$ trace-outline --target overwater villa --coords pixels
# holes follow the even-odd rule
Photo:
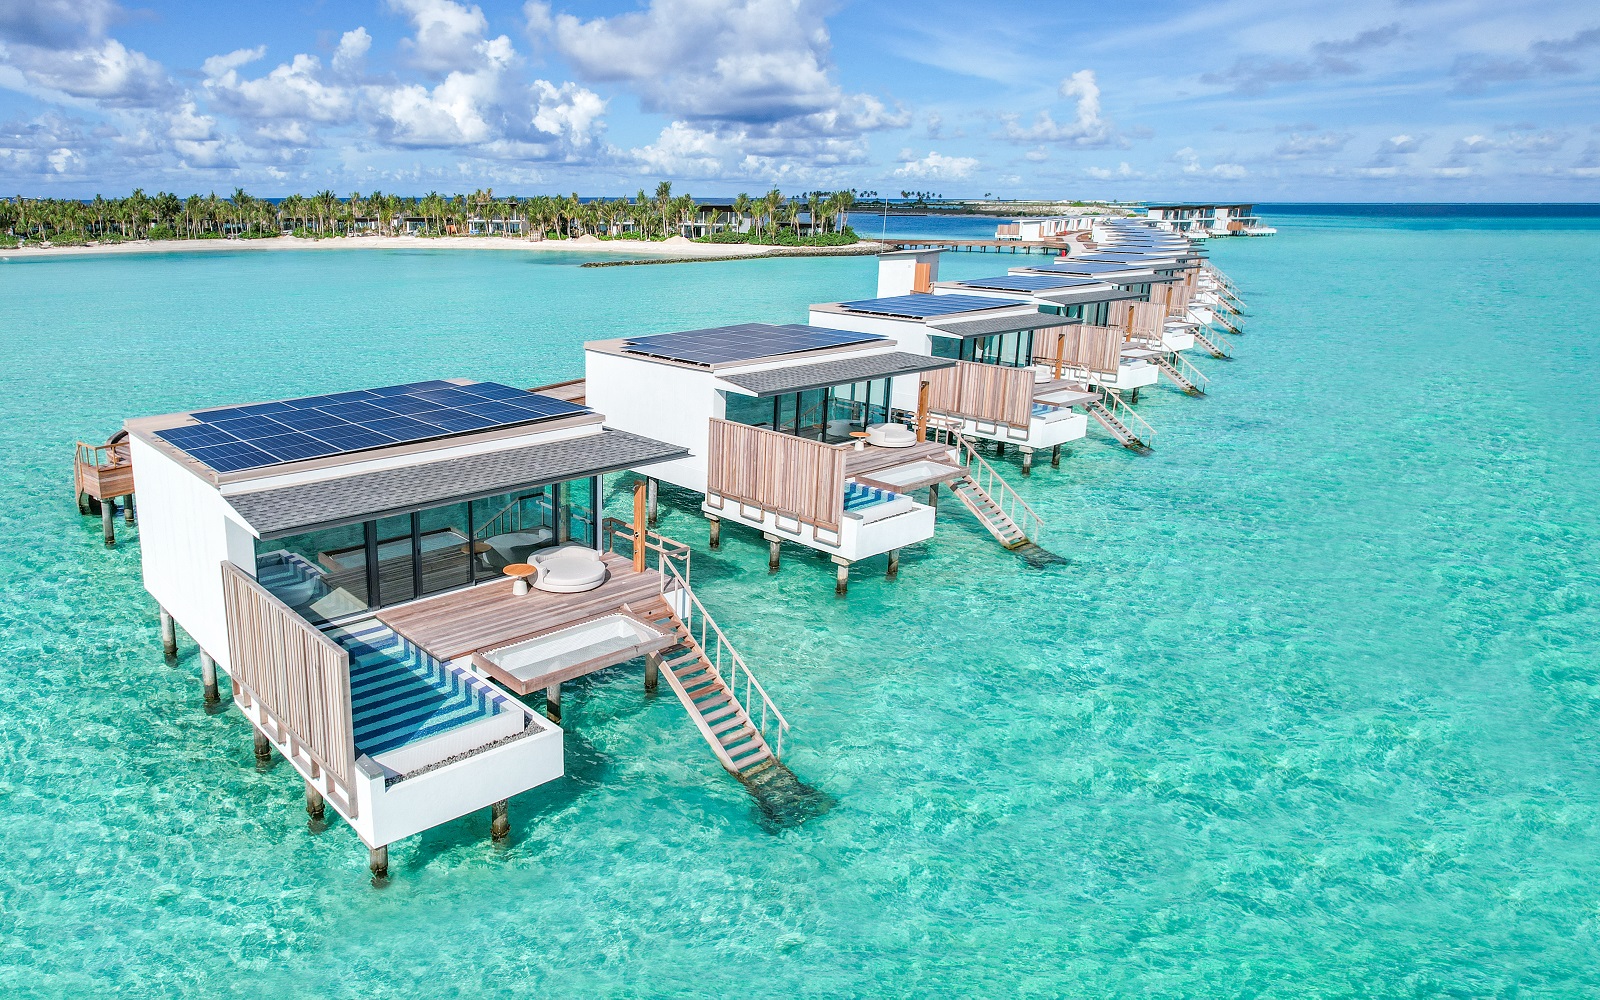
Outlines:
[[[1063,319],[1042,313],[1032,302],[1019,298],[934,295],[940,251],[899,251],[879,256],[878,294],[875,298],[811,305],[808,315],[813,326],[853,330],[889,338],[904,350],[953,362],[952,370],[931,380],[927,409],[950,421],[963,436],[1019,447],[1026,475],[1036,450],[1049,448],[1058,463],[1060,446],[1085,435],[1087,418],[1072,407],[1086,401],[1062,386],[1036,380],[1033,365],[1036,339],[1053,336]],[[917,385],[903,385],[894,406],[908,412],[918,409]]]
[[[1159,227],[1197,239],[1226,236],[1249,236],[1272,235],[1277,232],[1274,228],[1264,225],[1254,211],[1254,206],[1248,203],[1216,204],[1177,203],[1146,206],[1147,217]]]
[[[641,488],[632,523],[602,517],[603,475],[685,459],[685,447],[609,426],[589,407],[495,383],[450,379],[127,420],[126,443],[142,514],[141,549],[145,587],[160,605],[164,645],[175,654],[178,624],[198,643],[206,700],[218,701],[220,671],[254,730],[258,758],[280,754],[305,780],[308,811],[318,818],[330,804],[369,847],[374,874],[384,873],[388,844],[476,810],[490,809],[496,839],[508,833],[507,799],[562,775],[561,683],[645,655],[647,689],[663,674],[723,766],[747,781],[777,770],[786,722],[689,588],[688,549],[645,529]],[[545,716],[536,715],[516,696],[545,694]]]

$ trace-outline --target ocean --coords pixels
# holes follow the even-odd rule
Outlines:
[[[1025,480],[1010,454],[999,467],[1052,527],[1044,543],[1069,562],[1040,570],[1007,553],[952,503],[933,540],[905,552],[898,581],[863,565],[839,600],[826,559],[792,550],[771,577],[759,535],[730,527],[713,553],[694,497],[665,489],[661,532],[693,544],[696,590],[791,721],[789,765],[835,804],[800,828],[773,830],[714,759],[670,693],[645,697],[637,664],[572,684],[563,699],[567,776],[511,800],[511,842],[491,845],[486,811],[392,846],[390,884],[371,887],[363,846],[341,821],[310,833],[291,768],[256,769],[248,725],[236,711],[204,711],[192,642],[175,668],[162,659],[154,604],[140,587],[137,528],[110,551],[71,500],[71,443],[102,440],[128,416],[449,376],[538,384],[580,374],[583,340],[745,321],[804,322],[806,305],[872,294],[872,258],[800,259],[581,269],[579,255],[421,250],[203,253],[0,262],[0,883],[0,995],[667,996],[1576,996],[1600,991],[1600,388],[1593,375],[1600,324],[1585,298],[1600,233],[1594,212],[1526,216],[1261,206],[1279,236],[1208,243],[1251,307],[1233,362],[1196,358],[1215,388],[1204,399],[1147,389],[1138,409],[1159,431],[1154,454],[1134,456],[1095,432]],[[1026,257],[946,254],[941,277],[984,277]],[[626,478],[612,477],[610,502],[626,504]]]

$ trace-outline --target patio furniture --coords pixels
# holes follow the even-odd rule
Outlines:
[[[539,552],[533,556],[532,561],[538,572],[533,582],[534,589],[552,593],[579,593],[596,589],[604,583],[607,572],[598,550],[574,543]]]
[[[869,426],[865,433],[866,440],[875,446],[889,448],[908,448],[917,443],[916,433],[901,424],[889,423]]]
[[[554,535],[549,528],[539,528],[535,530],[507,532],[489,536],[482,540],[504,564],[524,562],[535,549],[548,543]]]
[[[538,571],[536,566],[526,563],[511,563],[503,568],[502,572],[509,577],[514,578],[513,593],[519,596],[527,595],[529,589],[528,577],[535,575]]]

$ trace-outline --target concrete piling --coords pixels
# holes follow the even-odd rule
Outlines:
[[[491,839],[496,842],[504,841],[510,835],[510,825],[508,813],[508,800],[502,799],[492,804]]]
[[[561,720],[561,686],[559,682],[546,688],[546,703],[545,714],[550,721],[559,724]]]
[[[709,520],[709,548],[715,550],[720,548],[720,544],[721,522],[720,518],[712,517]]]
[[[108,547],[113,547],[115,543],[115,501],[108,498],[101,503],[101,513],[103,529],[104,544]]]
[[[256,759],[259,766],[270,764],[272,757],[272,746],[264,731],[259,728],[253,728],[254,750]]]
[[[1034,449],[1026,447],[1020,449],[1022,457],[1022,476],[1030,476],[1032,468]]]
[[[658,519],[658,480],[650,477],[647,481],[647,525],[651,528],[656,527]]]
[[[850,562],[835,557],[836,569],[836,596],[843,596],[847,595]]]
[[[888,553],[888,558],[887,579],[892,580],[896,579],[899,571],[900,553],[898,549],[891,549]]]
[[[164,609],[160,609],[160,627],[163,652],[166,658],[175,659],[177,655],[177,640],[175,619]]]
[[[131,526],[136,524],[135,496],[130,494],[124,498],[124,519],[126,524]]]
[[[1061,457],[1061,444],[1052,446],[1051,453],[1051,464],[1052,468],[1059,468]]]
[[[375,880],[386,880],[389,868],[387,845],[369,848],[369,868]]]
[[[659,671],[662,659],[659,653],[651,653],[646,655],[644,682],[645,692],[655,692],[658,687]]]
[[[929,485],[928,492],[928,505],[936,511],[938,506],[938,484]]]
[[[325,799],[319,790],[309,780],[305,782],[305,809],[310,821],[315,823],[323,821],[325,816]]]
[[[205,705],[216,705],[220,700],[215,660],[203,651],[200,651],[201,675]],[[258,757],[260,754],[260,750],[258,745]]]
[[[775,574],[779,571],[781,554],[781,544],[779,539],[769,534],[764,534],[764,538],[768,541],[769,547],[769,573]]]

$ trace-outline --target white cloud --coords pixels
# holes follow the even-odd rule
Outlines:
[[[1391,137],[1381,142],[1377,151],[1379,155],[1398,155],[1416,152],[1420,147],[1425,137],[1402,133]]]
[[[1307,158],[1323,156],[1342,150],[1350,138],[1348,134],[1329,132],[1306,133],[1294,132],[1281,141],[1274,151],[1278,157],[1293,159]]]
[[[1133,169],[1130,163],[1123,161],[1114,169],[1093,166],[1085,168],[1084,172],[1087,176],[1097,179],[1104,180],[1117,179],[1122,180],[1145,179],[1148,175]]]
[[[535,80],[533,87],[536,102],[532,118],[532,125],[541,132],[563,138],[575,146],[583,146],[590,142],[602,120],[607,102],[591,91],[571,82],[557,86],[545,80]]]
[[[1101,93],[1093,69],[1082,69],[1061,80],[1058,92],[1062,98],[1077,98],[1071,123],[1057,123],[1049,110],[1041,111],[1032,125],[1027,127],[1019,126],[1017,115],[1003,115],[1005,126],[1003,137],[1012,141],[1033,143],[1038,142],[1063,143],[1086,148],[1127,145],[1127,141],[1117,133],[1112,123],[1101,116]]]
[[[321,61],[313,55],[297,54],[288,64],[280,64],[263,77],[248,80],[241,77],[238,70],[264,55],[264,46],[209,58],[203,64],[207,76],[202,85],[209,97],[221,108],[237,116],[251,120],[276,119],[339,123],[350,121],[355,114],[355,94],[347,88],[321,82]]]
[[[390,8],[408,17],[415,30],[414,36],[402,41],[401,48],[412,65],[429,72],[442,73],[471,68],[479,63],[488,30],[488,23],[481,9],[477,5],[468,6],[448,0],[387,0]],[[509,47],[509,39],[501,36],[497,40]]]
[[[820,0],[651,0],[643,10],[584,21],[567,13],[555,13],[544,0],[531,0],[523,7],[531,38],[556,48],[582,79],[626,82],[646,111],[665,113],[719,136],[744,130],[766,150],[753,154],[759,162],[768,156],[774,144],[786,137],[794,140],[790,155],[798,155],[811,138],[826,137],[854,141],[867,131],[909,126],[910,114],[867,94],[846,94],[832,78],[831,44],[824,16],[829,6]],[[670,147],[680,138],[663,132]]]
[[[76,48],[54,50],[19,44],[0,46],[0,59],[18,69],[28,81],[38,86],[73,97],[91,100],[110,107],[149,107],[158,105],[172,94],[174,87],[160,64],[141,53],[127,48],[115,38],[100,38]]]
[[[969,157],[950,157],[933,150],[918,160],[909,149],[901,152],[902,165],[893,172],[895,177],[920,179],[949,180],[965,179],[970,176],[980,163],[977,159]]]
[[[1247,176],[1247,171],[1242,165],[1224,162],[1217,163],[1208,168],[1202,165],[1198,154],[1192,147],[1184,147],[1174,153],[1173,159],[1180,163],[1182,172],[1187,175],[1210,176],[1226,179],[1239,179]]]
[[[358,27],[343,34],[332,60],[332,67],[335,72],[345,75],[353,75],[361,71],[366,53],[370,50],[372,39],[364,27]]]

